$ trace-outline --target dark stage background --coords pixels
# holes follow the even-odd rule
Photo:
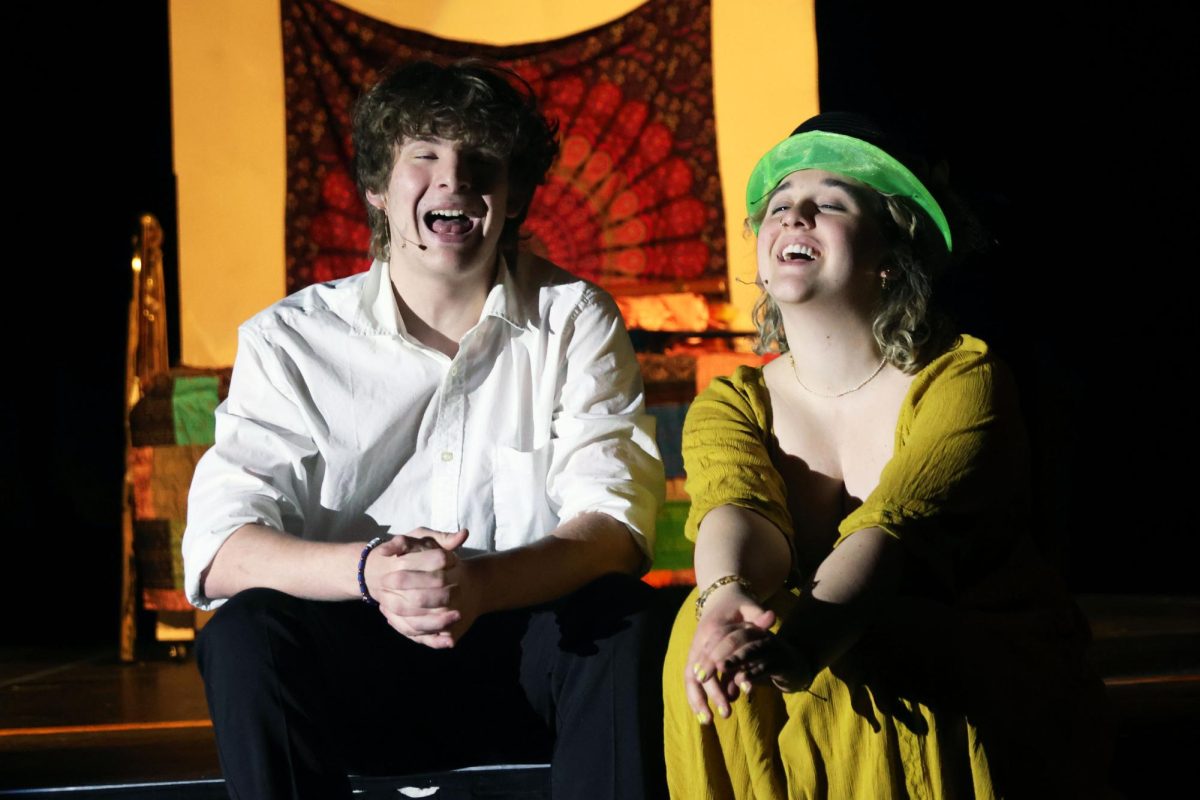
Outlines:
[[[949,163],[953,182],[975,207],[997,244],[964,268],[951,288],[963,327],[991,339],[1017,372],[1035,445],[1042,541],[1077,592],[1195,593],[1193,531],[1178,509],[1193,492],[1195,335],[1194,138],[1180,120],[1194,95],[1195,54],[1180,12],[1163,12],[1149,4],[1072,13],[1049,3],[891,4],[822,0],[817,3],[822,106],[864,110],[909,129]],[[14,73],[7,112],[14,226],[10,226],[8,337],[16,358],[4,391],[5,450],[1,513],[7,545],[0,554],[4,643],[110,643],[116,641],[122,438],[122,375],[130,238],[141,210],[158,213],[167,231],[168,296],[175,305],[175,204],[171,157],[167,2],[161,1],[73,10],[69,19],[29,8],[15,10],[11,29],[29,41],[46,41]],[[764,74],[784,104],[789,76]]]

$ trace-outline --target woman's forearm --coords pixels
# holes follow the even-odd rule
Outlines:
[[[755,512],[736,506],[720,506],[709,512],[700,523],[694,559],[697,584],[702,590],[720,578],[729,575],[739,575],[751,584],[753,593],[761,599],[769,597],[783,586],[791,567],[791,551],[785,535],[772,523]]]
[[[896,592],[903,569],[903,549],[898,540],[878,528],[868,528],[851,535],[822,562],[779,630],[778,647],[766,647],[759,651],[753,636],[732,634],[727,644],[707,642],[701,654],[722,671],[742,657],[751,665],[761,653],[758,674],[769,674],[779,687],[789,690],[804,688],[821,669],[830,664],[856,642],[885,600]],[[724,575],[736,575],[750,582],[750,592],[762,602],[782,588],[791,567],[791,548],[781,531],[766,519],[746,509],[726,505],[713,510],[702,521],[695,554],[697,585],[703,590]],[[728,590],[720,589],[704,607],[707,619],[710,603],[716,616],[728,615],[728,605],[745,603],[736,583]],[[708,662],[701,658],[697,660],[706,671]],[[742,656],[735,655],[740,647],[745,649]],[[721,661],[733,655],[734,662]]]
[[[802,594],[799,603],[781,629],[780,635],[797,646],[811,660],[814,670],[819,670],[835,660],[856,641],[886,599],[893,595],[899,584],[903,568],[903,548],[898,540],[878,528],[867,528],[852,534],[825,559]]]

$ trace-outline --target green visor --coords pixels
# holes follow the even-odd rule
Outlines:
[[[752,221],[781,180],[792,172],[807,169],[823,170],[853,178],[886,195],[903,197],[912,200],[926,212],[942,233],[948,250],[952,247],[950,226],[940,206],[922,182],[905,166],[881,149],[860,139],[841,134],[822,131],[809,131],[791,136],[775,146],[760,159],[753,170],[747,186],[746,201],[748,215]],[[752,229],[758,234],[759,224],[752,222]]]

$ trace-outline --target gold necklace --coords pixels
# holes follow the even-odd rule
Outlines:
[[[851,388],[832,394],[828,394],[816,391],[804,384],[799,377],[796,367],[795,361],[790,349],[787,354],[792,368],[793,375],[797,383],[806,391],[814,395],[822,398],[831,399],[839,398],[857,391],[861,389],[875,378],[882,370],[886,364],[886,358],[882,358],[879,364],[871,374],[858,384]]]

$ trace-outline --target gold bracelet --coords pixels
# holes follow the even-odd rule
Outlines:
[[[703,608],[710,595],[716,590],[731,583],[737,583],[753,597],[754,596],[750,582],[742,576],[734,574],[730,574],[722,577],[714,581],[705,589],[700,594],[695,601],[696,617],[698,621],[702,614]]]

